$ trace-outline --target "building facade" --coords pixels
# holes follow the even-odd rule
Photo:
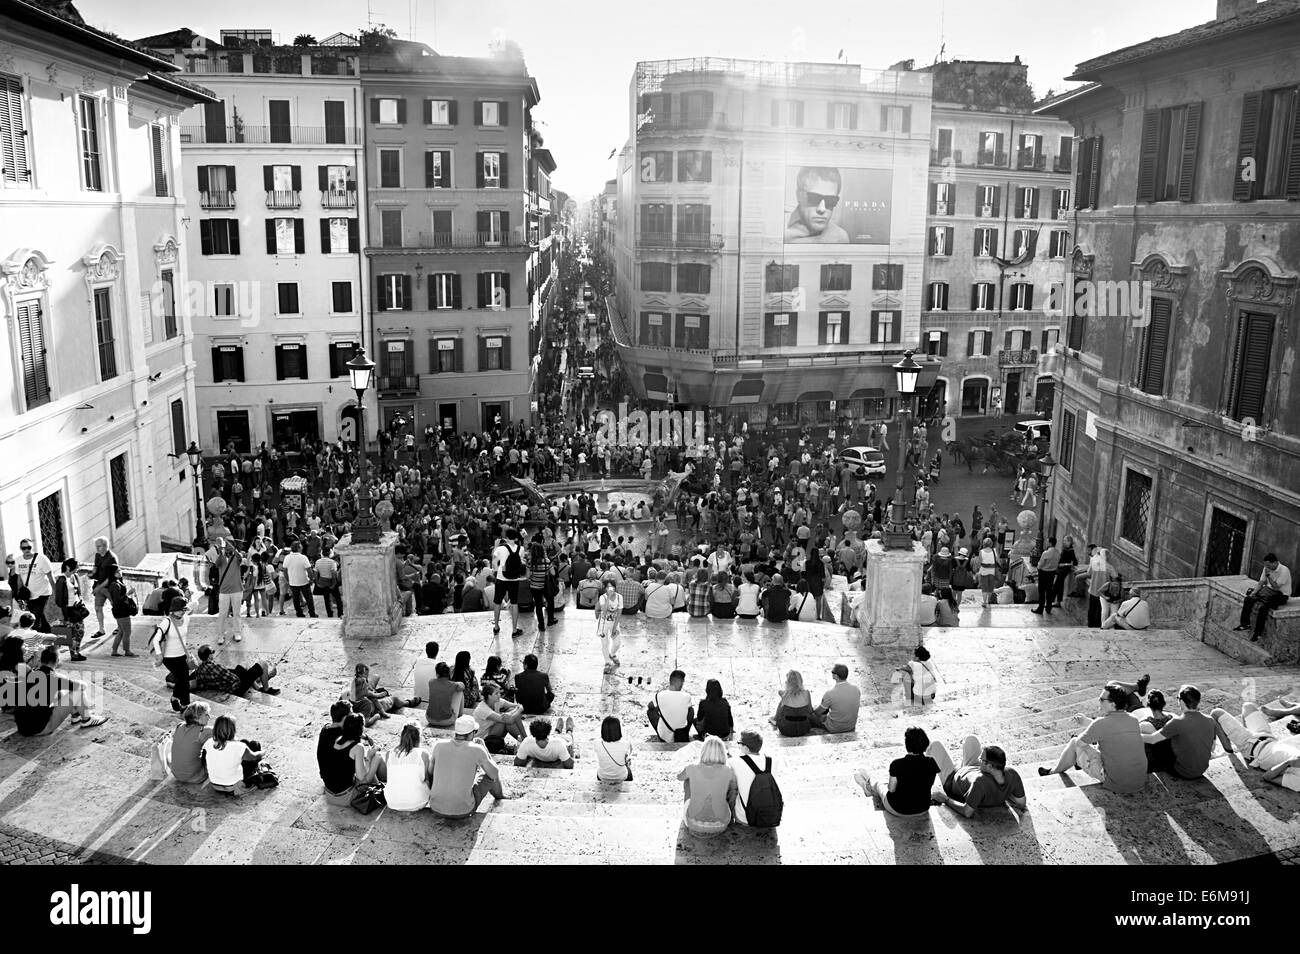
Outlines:
[[[198,367],[199,441],[209,452],[248,451],[265,442],[285,449],[301,438],[332,441],[354,437],[355,396],[348,386],[346,365],[366,338],[363,319],[367,288],[360,251],[365,211],[358,199],[362,151],[359,128],[360,58],[357,45],[277,46],[269,35],[227,30],[217,42],[184,29],[139,40],[209,86],[219,98],[184,114],[180,134],[186,188],[198,197],[188,228],[192,284],[182,297],[193,324]]]
[[[1300,281],[1300,59],[1300,7],[1293,3],[1244,3],[1220,0],[1215,21],[1081,63],[1074,77],[1092,84],[1046,107],[1072,122],[1079,136],[1072,268],[1075,290],[1069,301],[1062,393],[1055,422],[1057,468],[1051,508],[1059,531],[1109,546],[1112,562],[1132,579],[1259,573],[1263,554],[1272,551],[1293,568],[1300,560],[1300,385],[1295,376],[1297,292]]]
[[[928,397],[926,411],[935,417],[1034,413],[1050,417],[1053,400],[1055,349],[1059,339],[1064,283],[1070,245],[1072,126],[1054,117],[1035,114],[1025,64],[1014,63],[944,62],[925,69],[934,81],[925,247],[926,252],[921,331],[921,349],[942,359],[943,369]]]
[[[26,536],[51,560],[92,555],[94,536],[106,535],[125,565],[168,544],[188,546],[195,527],[194,479],[184,452],[196,433],[193,344],[177,298],[189,279],[186,190],[181,161],[180,114],[212,96],[178,77],[171,63],[85,24],[72,6],[5,0],[0,9],[0,301],[4,330],[0,415],[0,530],[8,553]]]
[[[473,58],[439,56],[417,44],[395,43],[389,50],[366,55],[362,70],[366,159],[363,180],[370,225],[362,241],[370,276],[369,307],[374,327],[374,353],[382,426],[476,432],[532,416],[532,371],[540,314],[534,302],[540,292],[550,293],[541,276],[541,208],[535,192],[539,174],[555,167],[548,157],[534,157],[531,111],[538,103],[539,93],[522,60],[503,57]]]
[[[704,58],[638,63],[630,88],[631,137],[618,162],[612,256],[618,284],[608,314],[635,396],[712,409],[712,425],[769,429],[806,424],[834,427],[891,415],[894,389],[893,361],[920,341],[932,77],[913,71],[869,71],[847,64],[783,63]],[[934,366],[929,364],[921,386],[934,382]]]

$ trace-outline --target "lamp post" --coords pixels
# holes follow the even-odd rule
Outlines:
[[[196,521],[196,532],[194,542],[194,546],[199,549],[206,549],[207,542],[206,537],[199,473],[202,465],[202,453],[196,442],[192,440],[186,451],[189,463],[192,468],[196,507],[195,513]]]
[[[898,459],[895,491],[888,524],[883,535],[883,545],[889,549],[911,549],[913,542],[912,534],[907,525],[903,475],[905,462],[905,450],[909,436],[907,432],[908,418],[921,367],[913,359],[914,351],[908,350],[901,361],[893,366],[899,398],[899,431],[897,439]]]
[[[1039,520],[1037,540],[1037,548],[1039,555],[1043,552],[1046,535],[1045,530],[1045,513],[1049,483],[1057,462],[1051,457],[1050,450],[1038,461],[1041,480],[1039,506]]]
[[[369,359],[362,347],[347,364],[351,387],[357,395],[357,434],[360,468],[360,486],[357,502],[357,515],[353,523],[352,538],[353,543],[379,543],[380,533],[378,523],[373,514],[369,487],[370,479],[364,420],[364,396],[371,383],[375,367],[374,362]]]

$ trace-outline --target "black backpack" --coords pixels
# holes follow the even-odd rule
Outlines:
[[[752,828],[774,828],[780,826],[783,810],[783,796],[775,779],[771,772],[771,758],[766,758],[764,767],[761,771],[749,755],[744,755],[743,759],[755,775],[750,787],[748,801],[741,799],[747,822]]]
[[[520,547],[510,548],[509,544],[506,544],[508,554],[504,566],[504,572],[506,577],[511,580],[515,580],[522,579],[526,574],[524,564],[520,555]]]

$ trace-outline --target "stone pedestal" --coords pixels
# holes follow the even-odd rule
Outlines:
[[[886,549],[878,539],[866,540],[867,561],[864,599],[858,613],[858,622],[867,644],[916,646],[921,644],[921,630],[918,622],[921,606],[921,591],[925,552],[920,543],[913,543],[911,549]]]
[[[395,551],[398,535],[391,531],[382,533],[379,543],[353,543],[351,533],[340,540],[334,549],[339,562],[342,581],[343,633],[345,637],[375,637],[396,635],[402,622],[401,602],[396,585],[396,558]]]

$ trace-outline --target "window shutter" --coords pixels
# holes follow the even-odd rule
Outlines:
[[[278,344],[275,348],[275,363],[277,380],[284,380],[286,375],[286,369],[285,352]]]
[[[323,193],[328,191],[328,167],[321,164],[318,168],[318,188]]]
[[[998,217],[1000,214],[1000,203],[1001,187],[996,185],[993,189],[992,212],[994,217]]]
[[[1038,231],[1031,231],[1028,236],[1028,243],[1027,260],[1031,260],[1035,258],[1036,254],[1036,246],[1038,235]]]
[[[274,188],[274,165],[263,165],[264,191],[271,192]]]
[[[349,253],[357,253],[359,250],[359,220],[351,217],[348,221],[348,231]]]
[[[889,107],[883,104],[880,108],[880,129],[883,131],[889,131]]]
[[[854,104],[850,106],[850,118],[849,123],[850,129],[856,130],[858,127],[858,105]]]
[[[198,179],[198,189],[201,193],[209,191],[209,184],[208,167],[201,165],[197,167]]]
[[[168,195],[167,176],[166,178],[167,163],[166,159],[167,143],[163,127],[154,124],[151,128],[151,134],[153,149],[153,169],[155,189],[155,195],[162,196]]]
[[[225,380],[223,364],[222,353],[219,347],[213,346],[211,350],[213,374],[213,380],[218,383]]]
[[[16,77],[0,76],[0,114],[5,119],[0,124],[0,168],[0,179],[11,182],[30,181],[30,168],[28,164],[23,105],[22,84]]]
[[[482,102],[476,100],[473,105],[473,118],[475,126],[481,126],[483,123],[483,115]]]
[[[459,337],[455,339],[453,353],[453,367],[455,372],[463,372],[464,368],[463,355],[463,340]]]
[[[501,231],[503,235],[503,240],[506,244],[510,244],[510,236],[509,211],[502,211],[500,215]]]
[[[1272,349],[1274,318],[1270,315],[1246,313],[1242,315],[1242,329],[1238,348],[1236,402],[1233,417],[1240,421],[1250,417],[1256,424],[1263,424],[1264,408],[1268,385],[1270,358]]]
[[[295,191],[300,192],[302,188],[301,167],[294,164],[291,168],[291,188]]]
[[[975,353],[975,331],[968,331],[967,352],[967,357],[973,357]]]
[[[506,272],[501,273],[501,285],[504,295],[504,307],[510,307],[510,273]]]
[[[949,335],[948,331],[941,331],[940,335],[939,356],[948,356],[948,339]]]
[[[1160,141],[1161,111],[1157,109],[1148,109],[1144,111],[1140,150],[1140,161],[1138,175],[1137,202],[1154,202],[1156,197],[1156,171]]]
[[[481,241],[490,228],[490,212],[480,210],[476,212],[476,229],[479,234],[479,240]]]
[[[239,223],[238,219],[229,219],[227,222],[227,230],[230,254],[236,255],[240,254],[239,231]]]
[[[1034,289],[1032,283],[1027,283],[1025,291],[1025,304],[1024,306],[1026,310],[1033,310]],[[1028,338],[1030,332],[1026,332],[1024,337]],[[1031,249],[1033,245],[1033,238],[1031,238]]]
[[[489,288],[487,274],[481,272],[477,274],[477,307],[480,309],[486,308],[489,303]]]
[[[331,244],[331,238],[330,221],[327,217],[320,219],[320,234],[321,250],[322,254],[328,254],[332,251]]]
[[[828,101],[826,109],[826,128],[833,129],[834,125],[835,103]]]
[[[979,283],[973,283],[971,287],[971,302],[970,306],[971,310],[977,309],[979,301]]]
[[[902,311],[893,311],[892,317],[891,343],[897,343],[901,342],[901,333]]]
[[[481,335],[477,338],[478,344],[478,369],[480,372],[488,370],[487,354],[486,339]]]
[[[199,223],[200,243],[201,255],[208,255],[212,254],[213,243],[212,240],[212,220],[201,219]]]
[[[1088,193],[1090,200],[1090,207],[1094,209],[1100,208],[1100,194],[1099,190],[1100,170],[1103,156],[1102,149],[1103,137],[1097,135],[1093,140],[1093,147],[1090,159]]]
[[[439,373],[438,350],[438,341],[435,337],[428,339],[428,372],[431,374]],[[430,307],[432,307],[433,299],[433,285],[431,282],[429,286],[430,298]]]
[[[508,125],[508,114],[509,116],[508,104],[505,100],[498,103],[498,115],[499,123],[502,127]]]
[[[226,172],[227,185],[230,192],[235,192],[237,188],[236,183],[236,170],[234,166],[225,166]]]
[[[449,124],[455,126],[458,122],[458,103],[455,99],[449,101],[448,111],[449,115]]]
[[[441,168],[442,174],[439,185],[444,188],[449,188],[452,186],[451,177],[452,153],[448,150],[442,152],[442,163]]]
[[[276,232],[276,223],[275,219],[265,219],[265,226],[266,248],[268,254],[274,255],[277,251]]]
[[[435,175],[435,152],[429,151],[425,153],[425,168],[426,188],[434,188],[438,186],[439,182]]]
[[[850,312],[843,310],[840,314],[840,342],[846,344],[850,341]]]
[[[1093,148],[1093,138],[1081,138],[1078,151],[1078,163],[1076,171],[1075,192],[1075,210],[1090,208],[1089,186],[1090,182],[1090,166]]]
[[[508,334],[501,337],[501,365],[503,370],[511,370],[511,338]]]
[[[293,219],[294,227],[295,254],[305,254],[305,220],[299,218]]]
[[[397,101],[397,120],[398,124],[406,124],[406,100],[400,97]]]
[[[1202,103],[1197,102],[1187,105],[1186,118],[1180,164],[1178,195],[1179,201],[1190,203],[1193,199],[1193,188],[1198,152],[1199,131],[1202,115]]]
[[[975,256],[979,256],[981,251],[981,239],[982,231],[980,228],[976,228],[973,233],[973,253]]]
[[[433,101],[427,98],[423,100],[423,123],[430,126],[433,122]]]
[[[233,361],[234,379],[239,382],[243,382],[245,378],[243,349],[241,345],[233,354],[234,356]]]
[[[499,187],[503,189],[508,188],[508,154],[504,152],[499,154]]]
[[[1245,159],[1254,157],[1258,161],[1256,150],[1263,94],[1258,91],[1244,94],[1236,166],[1234,173],[1233,200],[1245,201],[1252,199],[1256,193],[1255,183],[1242,181],[1242,164]]]
[[[828,339],[828,312],[821,310],[818,314],[818,339],[820,344],[826,344]],[[828,106],[828,112],[834,108]]]
[[[462,309],[461,278],[460,274],[454,274],[451,279],[452,289],[452,308],[456,310]]]
[[[1009,330],[1004,333],[1004,350],[1008,351],[1012,350],[1013,340],[1013,332]]]
[[[1164,395],[1166,357],[1172,308],[1168,299],[1154,298],[1151,302],[1150,322],[1145,332],[1145,340],[1143,344],[1141,380],[1139,386],[1141,390],[1154,395]]]
[[[402,302],[402,310],[412,310],[413,303],[412,298],[412,291],[411,276],[404,274],[401,278]]]
[[[376,275],[376,289],[375,298],[377,305],[377,310],[382,311],[388,310],[390,306],[386,292],[386,283],[383,275]]]
[[[484,152],[476,152],[476,188],[483,189],[485,184],[484,169]],[[481,104],[476,103],[476,108],[481,108]]]
[[[956,203],[959,189],[957,189],[955,183],[948,189],[948,215],[956,215]]]
[[[1300,98],[1297,98],[1296,111],[1292,121],[1292,137],[1289,150],[1289,162],[1288,173],[1285,184],[1285,196],[1290,199],[1300,199]]]
[[[1031,202],[1030,200],[1030,218],[1037,219],[1039,216],[1039,188],[1032,188],[1030,191]]]
[[[930,215],[936,215],[938,187],[939,183],[932,183],[930,188],[929,203],[928,211]]]
[[[950,226],[944,228],[945,234],[945,249],[947,254],[951,255],[953,250],[954,234],[954,228]]]
[[[28,302],[18,307],[25,394],[27,407],[31,408],[49,398],[49,389],[42,312],[39,302]]]
[[[380,102],[378,98],[371,98],[370,103],[370,120],[372,124],[378,124],[380,121]]]
[[[905,105],[902,109],[902,127],[901,132],[905,134],[910,133],[911,107]]]

